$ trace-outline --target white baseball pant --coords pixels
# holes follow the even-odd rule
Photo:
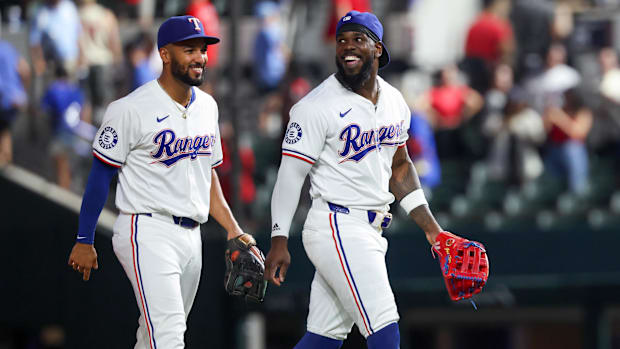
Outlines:
[[[307,322],[307,331],[326,337],[341,340],[346,338],[354,323],[365,338],[390,324],[399,320],[396,304],[389,281],[385,261],[388,243],[382,235],[381,229],[373,227],[368,220],[367,211],[351,209],[349,214],[333,212],[322,199],[315,199],[306,219],[302,235],[305,251],[316,269],[311,288],[309,312]]]
[[[202,244],[199,226],[194,228],[187,228],[174,224],[171,216],[156,214],[152,216],[120,213],[114,225],[113,248],[133,287],[140,313],[135,349],[169,349],[184,348],[184,333],[186,329],[186,322],[196,294],[201,274],[202,258]]]

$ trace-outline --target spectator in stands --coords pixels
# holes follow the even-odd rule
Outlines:
[[[521,185],[538,177],[543,171],[543,164],[538,150],[546,138],[546,132],[541,115],[531,108],[527,103],[525,92],[520,87],[512,87],[506,97],[506,102],[502,111],[502,119],[498,129],[494,131],[494,136],[491,143],[488,160],[489,170],[489,178],[494,180],[507,181],[512,184]]]
[[[283,30],[279,14],[280,9],[277,3],[270,1],[261,1],[256,6],[256,14],[260,21],[260,28],[254,43],[254,73],[256,82],[260,92],[265,93],[271,92],[278,88],[285,74],[289,55],[288,50],[285,44]]]
[[[552,28],[554,20],[554,6],[552,2],[536,0],[513,0],[512,10],[510,16],[516,41],[516,70],[517,82],[523,78],[539,72],[544,69],[545,63],[545,55],[553,39],[552,32]]]
[[[553,173],[566,177],[570,191],[579,195],[585,194],[588,186],[588,174],[589,162],[585,141],[592,126],[593,118],[592,112],[586,107],[576,89],[572,88],[563,92],[563,103],[559,106],[551,106],[547,108],[543,117],[545,127],[548,131],[548,143],[545,156],[545,167]]]
[[[99,124],[103,115],[103,109],[115,96],[113,92],[115,70],[122,61],[122,49],[117,18],[113,12],[99,4],[94,0],[82,0],[79,9],[79,13],[83,29],[82,43],[84,63],[87,69],[87,75],[85,79],[85,86],[93,111],[95,122]]]
[[[289,113],[292,106],[300,100],[311,90],[312,86],[309,76],[311,75],[303,64],[296,60],[292,60],[289,64],[288,70],[283,82],[282,93],[281,123],[280,134],[280,139],[283,139],[290,117]]]
[[[12,162],[12,157],[13,153],[12,146],[11,125],[18,115],[20,110],[26,106],[27,99],[24,87],[24,85],[28,85],[30,78],[30,69],[28,63],[22,58],[11,44],[5,40],[0,40],[0,167]]]
[[[57,184],[66,189],[70,189],[72,181],[71,159],[76,150],[79,140],[76,133],[82,121],[90,123],[90,109],[85,104],[84,96],[78,85],[74,83],[69,79],[68,74],[62,65],[57,65],[55,69],[55,79],[47,89],[41,103],[42,110],[49,116],[52,132],[52,139],[50,147],[50,152],[54,161]]]
[[[45,72],[47,64],[54,62],[62,65],[69,75],[73,76],[78,66],[81,57],[80,42],[80,37],[82,30],[80,19],[77,8],[73,2],[69,0],[45,0],[43,4],[37,9],[32,20],[32,24],[30,29],[29,40],[31,51],[31,55],[35,73],[38,76]]]
[[[210,0],[190,0],[189,4],[186,10],[186,14],[198,18],[203,24],[205,34],[209,36],[221,37],[220,22],[216,7],[214,5]],[[218,62],[220,45],[208,45],[208,61],[206,65],[208,69],[206,70],[212,69],[217,66]]]
[[[551,45],[546,56],[546,69],[525,83],[526,89],[531,99],[530,105],[542,115],[548,107],[556,107],[561,108],[562,96],[564,92],[579,85],[581,81],[581,76],[579,72],[567,64],[567,55],[565,47],[562,43],[556,42]]]
[[[280,160],[281,156],[282,128],[281,113],[283,101],[283,96],[280,94],[270,94],[264,101],[259,113],[258,118],[257,132],[253,133],[252,148],[256,156],[256,165],[255,178],[258,185],[268,185],[271,189],[275,183],[268,183],[269,172],[273,170],[274,178],[277,171],[277,166]]]
[[[587,144],[592,151],[598,155],[614,159],[620,158],[620,70],[617,53],[612,47],[605,47],[600,50],[599,55],[599,60],[601,79],[599,87],[599,91],[601,98],[601,102],[599,107],[596,111],[592,129],[589,135]],[[620,172],[620,162],[614,160],[614,173]],[[616,176],[616,186],[620,189],[620,177]]]
[[[132,76],[130,90],[134,90],[147,82],[154,80],[158,76],[158,72],[153,71],[150,60],[150,55],[154,47],[154,43],[151,34],[147,32],[141,32],[128,44],[126,49],[130,72],[131,78]]]
[[[592,130],[589,137],[589,144],[595,152],[617,158],[620,157],[620,68],[618,62],[618,57],[616,51],[610,47],[605,47],[599,51],[599,61],[601,73],[601,81],[599,87],[599,91],[601,98],[600,108],[596,112]],[[616,163],[616,167],[620,170],[620,164]]]
[[[602,96],[620,105],[620,68],[618,65],[618,59],[616,51],[610,47],[604,47],[599,52],[599,61],[602,77],[601,82],[599,86],[599,90]]]
[[[458,67],[451,65],[444,68],[435,75],[435,86],[421,96],[417,104],[428,118],[435,131],[435,135],[439,157],[443,159],[460,157],[467,154],[468,147],[464,138],[463,127],[468,120],[479,112],[483,105],[483,99],[479,93],[461,82]]]
[[[325,31],[324,37],[326,42],[333,43],[333,38],[335,37],[338,20],[351,10],[355,10],[361,12],[372,12],[371,4],[371,0],[330,0],[330,9],[329,18],[327,23],[327,27]]]
[[[620,157],[620,68],[618,64],[618,59],[616,51],[610,47],[604,47],[599,52],[598,56],[600,71],[600,82],[598,85],[598,95],[600,98],[600,102],[595,114],[592,129],[588,138],[588,145],[591,150],[600,155],[616,157]],[[620,170],[620,163],[618,167]]]
[[[432,128],[425,115],[418,112],[412,112],[409,130],[409,138],[407,141],[407,150],[418,174],[421,183],[428,197],[429,191],[441,183],[441,169]]]
[[[470,86],[480,92],[485,93],[491,83],[492,73],[497,65],[501,63],[512,64],[515,47],[511,24],[508,19],[508,15],[510,10],[510,2],[507,0],[483,0],[484,8],[482,12],[469,29],[467,34],[465,46],[465,58],[462,64],[462,68],[468,77]]]
[[[501,129],[504,122],[504,111],[509,99],[509,95],[514,86],[514,77],[513,70],[508,64],[500,64],[494,70],[491,88],[485,93],[485,112],[482,127],[483,134],[489,139],[493,139]]]
[[[220,130],[223,158],[222,165],[216,168],[220,179],[222,190],[227,202],[234,202],[233,193],[233,186],[237,185],[238,191],[237,195],[242,206],[243,217],[251,219],[252,217],[251,205],[256,198],[256,186],[254,181],[254,177],[256,165],[256,158],[249,142],[238,142],[240,143],[237,149],[241,167],[237,184],[234,183],[232,174],[233,168],[232,152],[234,131],[235,132],[230,121],[220,121]]]
[[[491,177],[496,180],[503,180],[508,179],[511,183],[520,184],[526,182],[539,176],[543,169],[538,149],[541,145],[545,138],[545,132],[540,113],[532,109],[529,104],[526,93],[519,85],[515,85],[513,69],[505,64],[501,64],[495,69],[492,87],[485,96],[485,111],[482,132],[484,134]]]
[[[114,5],[113,11],[118,15],[121,20],[129,20],[133,21],[137,20],[138,25],[143,29],[147,29],[153,27],[154,16],[158,1],[154,0],[123,0],[121,1],[107,1],[107,5]]]

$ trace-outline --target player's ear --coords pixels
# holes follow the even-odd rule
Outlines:
[[[167,47],[163,47],[159,49],[160,58],[164,64],[169,63],[171,60],[170,53]]]
[[[375,57],[378,58],[382,55],[383,49],[383,47],[381,43],[380,42],[376,42],[375,45],[376,50]]]

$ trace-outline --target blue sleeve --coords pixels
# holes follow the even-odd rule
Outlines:
[[[94,238],[96,223],[107,199],[110,183],[115,174],[117,173],[118,169],[104,163],[98,159],[94,158],[84,194],[80,212],[78,229],[77,242],[90,244],[94,244]]]

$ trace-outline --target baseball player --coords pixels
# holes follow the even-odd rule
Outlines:
[[[207,45],[217,44],[220,39],[205,35],[202,23],[192,15],[168,18],[159,28],[157,39],[163,70],[160,77],[143,85],[127,96],[110,103],[93,144],[94,160],[82,203],[77,239],[69,258],[69,264],[88,281],[92,268],[98,269],[96,250],[93,245],[95,225],[108,193],[109,182],[118,171],[116,203],[120,213],[114,225],[113,248],[133,287],[140,312],[136,349],[183,348],[186,323],[198,287],[202,264],[200,224],[206,222],[210,213],[226,230],[230,239],[239,236],[242,232],[223,196],[215,168],[222,163],[222,153],[218,123],[218,108],[213,98],[196,87],[202,85],[207,57]]]
[[[310,173],[312,206],[307,216],[302,234],[304,248],[316,271],[311,286],[307,331],[295,348],[339,348],[355,323],[370,348],[393,349],[399,348],[398,312],[388,278],[385,261],[387,242],[381,231],[389,226],[392,216],[387,210],[396,197],[404,209],[426,233],[427,240],[432,244],[442,230],[429,210],[417,175],[405,148],[410,120],[410,110],[399,92],[376,74],[378,70],[389,63],[389,54],[382,40],[383,28],[376,16],[370,13],[351,11],[338,21],[336,37],[336,73],[330,76],[291,109],[290,120],[282,145],[282,160],[272,198],[272,231],[271,248],[266,259],[265,277],[278,286],[284,281],[290,258],[287,246],[287,238],[305,176]]]

